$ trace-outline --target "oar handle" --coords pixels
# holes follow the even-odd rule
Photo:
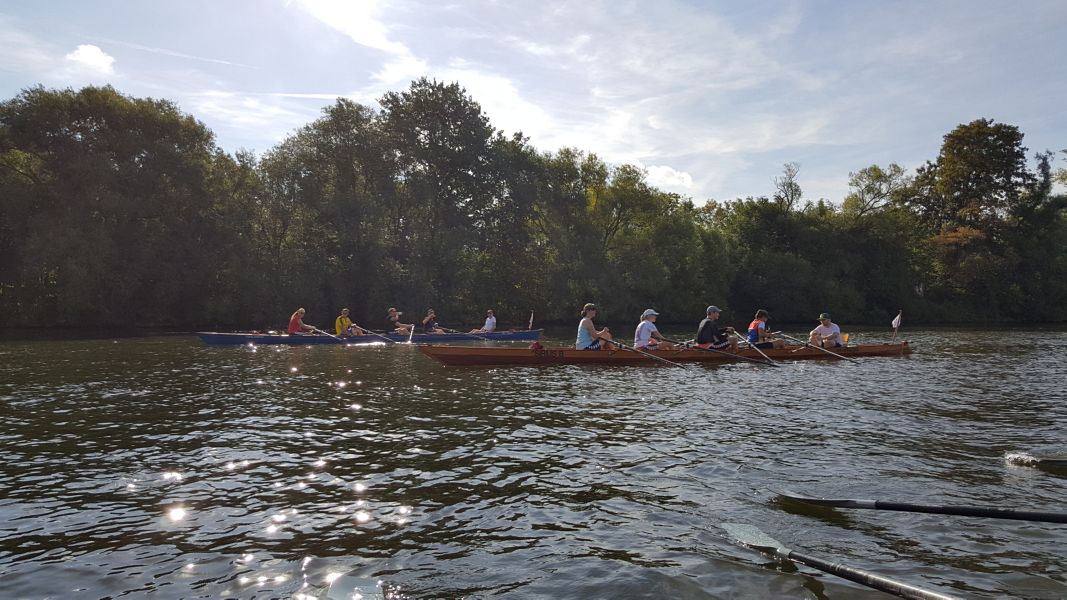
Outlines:
[[[493,341],[488,338],[475,334],[467,332],[464,332],[452,329],[446,328],[440,328],[445,331],[450,333],[462,335],[466,335],[474,338],[479,339],[486,341]]]
[[[815,349],[820,350],[826,353],[842,359],[848,360],[855,363],[860,362],[855,359],[838,354],[820,346],[816,346],[810,343],[785,334],[780,334],[782,337]]]
[[[957,600],[956,597],[946,595],[926,590],[886,577],[863,570],[794,551],[779,552],[783,557],[806,565],[827,573],[833,574],[856,583],[905,598],[915,600]]]

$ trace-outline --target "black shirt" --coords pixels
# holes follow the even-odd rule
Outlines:
[[[728,340],[728,336],[724,330],[720,330],[717,321],[706,317],[699,325],[695,343],[700,344],[714,343],[717,344]]]

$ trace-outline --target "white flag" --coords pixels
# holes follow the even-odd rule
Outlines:
[[[894,330],[898,329],[900,327],[901,323],[901,314],[903,313],[898,313],[898,315],[893,319],[891,324]]]

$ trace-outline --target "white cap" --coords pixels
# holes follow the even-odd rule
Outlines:
[[[650,308],[644,311],[641,316],[643,318],[651,316],[658,316],[659,313]]]

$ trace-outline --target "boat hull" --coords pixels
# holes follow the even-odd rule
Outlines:
[[[527,348],[420,345],[419,350],[428,356],[446,365],[453,366],[555,365],[568,364],[664,365],[664,363],[637,352],[626,350],[577,350],[572,347],[549,347],[537,349]],[[741,350],[737,356],[714,352],[690,349],[686,350],[655,350],[647,353],[674,362],[729,363],[747,359],[763,360],[760,354],[750,349]],[[844,348],[836,348],[832,351],[847,358],[874,356],[905,356],[912,352],[907,341],[895,343],[857,345]],[[822,359],[841,360],[818,349],[801,346],[793,346],[780,349],[763,350],[771,359],[784,361]]]
[[[339,339],[328,335],[298,335],[276,334],[239,333],[197,332],[197,334],[207,345],[337,345],[379,343],[385,343],[381,336],[370,335],[357,336]],[[412,336],[412,343],[468,342],[473,341],[535,341],[541,337],[543,329],[504,331],[476,334],[457,334],[453,333],[435,334],[416,334]],[[399,343],[408,341],[408,335],[383,334],[387,339]]]

